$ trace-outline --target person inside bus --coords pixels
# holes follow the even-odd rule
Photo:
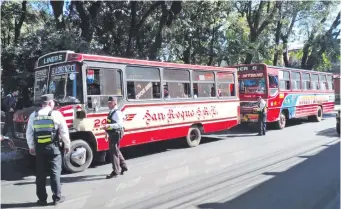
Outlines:
[[[215,97],[216,95],[215,89],[215,85],[213,83],[213,86],[211,88],[211,97]]]

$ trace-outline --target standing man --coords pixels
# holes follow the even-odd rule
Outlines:
[[[10,132],[12,137],[14,137],[14,130],[13,117],[17,102],[17,97],[19,93],[19,90],[15,90],[10,94],[8,94],[4,100],[5,118],[5,122],[4,126],[3,135],[5,135],[9,132],[8,131]]]
[[[42,206],[47,205],[46,180],[46,170],[50,176],[53,203],[56,205],[64,201],[65,197],[61,196],[61,187],[60,178],[62,167],[62,154],[61,154],[59,137],[61,137],[64,144],[64,153],[67,154],[70,149],[69,131],[65,120],[62,114],[58,111],[53,111],[54,105],[53,94],[46,94],[41,97],[43,102],[41,110],[32,113],[29,118],[26,134],[27,142],[31,154],[36,156],[36,193],[38,197],[37,204]]]
[[[266,124],[267,112],[266,101],[264,100],[259,96],[257,99],[258,103],[257,114],[258,112],[258,117],[259,131],[258,135],[260,136],[262,135],[266,135]]]
[[[124,172],[128,170],[127,167],[125,160],[119,148],[119,142],[123,136],[124,131],[123,116],[122,111],[118,110],[117,103],[117,98],[115,97],[109,97],[108,100],[108,106],[110,110],[108,116],[107,120],[107,124],[103,128],[107,132],[109,139],[109,144],[110,158],[112,165],[113,171],[108,175],[105,177],[108,179],[116,177],[120,173],[122,176]]]

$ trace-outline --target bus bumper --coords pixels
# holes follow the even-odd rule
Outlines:
[[[242,114],[241,117],[241,122],[244,123],[254,122],[258,122],[258,114]]]

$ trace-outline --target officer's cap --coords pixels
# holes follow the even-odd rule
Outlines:
[[[45,103],[53,100],[54,99],[54,95],[52,94],[44,94],[46,95],[42,95],[41,98],[42,102],[46,102]]]
[[[117,102],[117,98],[115,97],[110,97],[112,96],[108,97],[108,102],[113,102],[113,101]]]

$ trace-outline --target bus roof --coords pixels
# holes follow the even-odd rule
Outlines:
[[[114,63],[118,63],[135,65],[148,66],[162,67],[173,68],[190,69],[209,70],[207,71],[214,70],[218,70],[235,71],[236,69],[228,67],[223,67],[207,66],[199,65],[181,64],[169,62],[157,61],[149,61],[145,60],[133,59],[124,58],[108,56],[89,54],[80,53],[76,53],[72,51],[59,51],[55,52],[49,53],[40,57],[37,62],[36,67],[37,68],[43,67],[48,65],[41,66],[37,65],[39,64],[38,62],[43,59],[47,57],[47,56],[56,57],[57,55],[65,53],[65,58],[64,62],[69,62],[74,61],[82,62],[83,61],[88,61]],[[51,65],[53,64],[57,64],[64,63],[62,62],[58,62],[56,63],[51,63]]]
[[[263,63],[256,63],[252,64],[244,64],[229,66],[227,67],[232,68],[242,67],[253,66],[262,65],[267,66],[267,68],[273,69],[277,69],[290,70],[299,71],[312,72],[319,73],[332,74],[332,72],[323,72],[311,70],[302,69],[294,68],[285,67],[277,66],[268,65]]]

